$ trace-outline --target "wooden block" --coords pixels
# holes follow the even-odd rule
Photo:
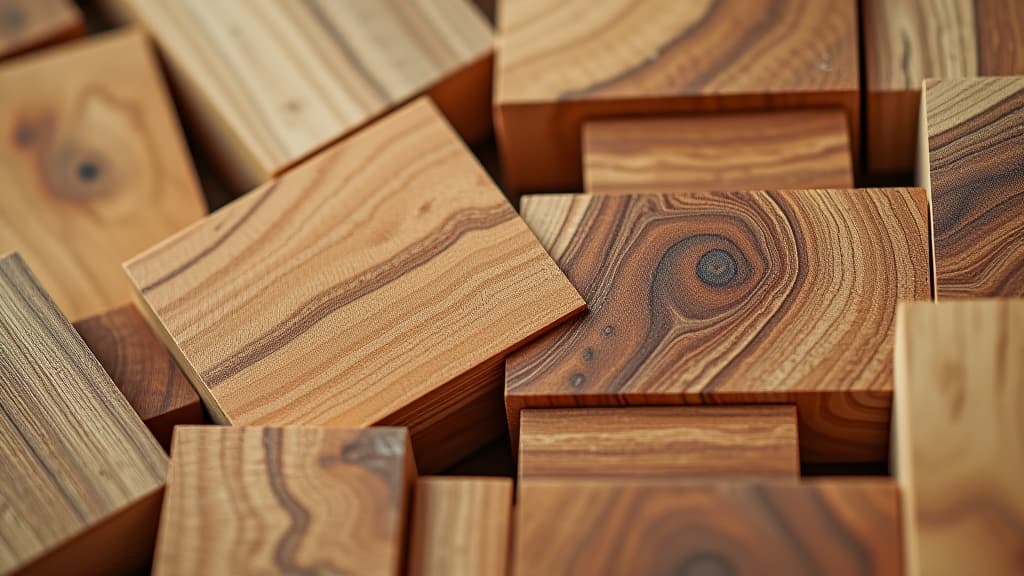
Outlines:
[[[117,31],[18,59],[0,67],[0,135],[0,182],[4,182],[4,198],[0,216],[0,252],[19,250],[63,312],[73,321],[104,312],[130,301],[132,291],[120,263],[204,215],[205,207],[173,108],[148,41],[139,30]]]
[[[167,457],[17,253],[0,256],[0,462],[0,507],[4,515],[0,527],[0,574],[90,574],[123,573],[147,566],[155,537]]]
[[[435,477],[419,479],[416,488],[408,573],[412,576],[502,576],[507,575],[511,527],[512,499],[512,479],[504,478]]]
[[[586,192],[605,194],[763,189],[852,188],[854,184],[848,128],[845,115],[840,109],[799,111],[591,121],[583,125],[584,188]]]
[[[897,478],[905,498],[903,521],[909,576],[955,574],[1019,574],[1024,568],[1024,491],[1020,490],[1024,471],[1024,339],[1024,300],[986,300],[967,302],[947,302],[936,305],[901,304],[897,323],[894,457]]]
[[[715,574],[756,575],[761,574],[900,575],[901,567],[899,492],[889,480],[835,480],[827,482],[750,484],[744,483],[680,484],[599,481],[535,480],[521,483],[517,507],[513,563],[515,574],[525,576],[538,574],[666,576],[680,574]]]
[[[492,29],[477,9],[464,0],[408,0],[401,2],[368,2],[360,0],[309,0],[305,2],[282,2],[275,0],[186,0],[171,2],[144,0],[100,0],[116,20],[139,22],[146,26],[157,41],[195,129],[238,192],[251,189],[400,104],[420,94],[430,94],[463,136],[471,142],[491,133]],[[239,23],[239,14],[246,14],[244,25]]]
[[[17,55],[44,46],[61,42],[82,35],[84,31],[84,26],[82,14],[72,0],[0,0],[0,59]]]
[[[897,301],[931,297],[926,195],[921,189],[876,189],[695,193],[666,196],[535,195],[523,197],[522,216],[589,304],[589,313],[556,329],[509,357],[506,368],[506,401],[511,426],[517,425],[521,408],[545,407],[692,404],[797,404],[802,459],[806,461],[884,461],[887,455],[892,387],[892,336]]]
[[[404,554],[408,502],[417,474],[406,430],[398,428],[347,429],[181,426],[175,432],[153,574],[163,576],[205,574],[336,574],[396,576],[401,573]]]
[[[695,407],[665,406],[659,407],[541,409],[527,409],[520,412],[519,479],[572,477],[697,479],[704,478],[798,478],[800,474],[796,409],[792,406]]]
[[[928,81],[924,87],[919,182],[929,190],[931,203],[935,268],[935,291],[937,299],[1003,296],[1024,296],[1024,121],[1024,77]]]
[[[952,78],[1024,74],[1024,5],[1018,0],[863,0],[866,103],[866,137],[868,170],[878,173],[914,171],[921,82],[927,78]]]
[[[126,305],[111,311],[76,322],[74,326],[128,402],[165,449],[169,451],[172,432],[175,425],[186,424],[202,424],[204,420],[202,406],[198,396],[172,356],[160,342],[133,305]]]
[[[580,134],[582,122],[598,118],[771,109],[836,107],[846,110],[855,152],[859,142],[858,18],[856,0],[810,3],[793,0],[690,2],[659,0],[634,4],[616,0],[565,3],[559,0],[521,0],[500,3],[498,23],[502,42],[495,61],[495,125],[508,190],[517,191],[578,190],[582,185]]]
[[[204,399],[213,418],[221,423],[272,425],[305,424],[338,426],[409,425],[421,470],[432,472],[444,469],[497,436],[504,424],[500,387],[503,360],[509,351],[583,308],[582,299],[429,101],[423,98],[407,106],[126,264],[128,271],[159,330]]]

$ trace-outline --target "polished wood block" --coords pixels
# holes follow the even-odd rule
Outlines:
[[[82,14],[72,0],[0,0],[0,59],[18,55],[37,48],[67,40],[82,35],[84,28]]]

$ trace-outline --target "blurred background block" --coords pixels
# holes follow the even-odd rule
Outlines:
[[[83,16],[73,0],[0,0],[0,59],[18,55],[33,49],[67,40],[82,35],[84,31]]]

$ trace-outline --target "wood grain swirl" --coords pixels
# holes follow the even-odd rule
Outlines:
[[[79,36],[84,32],[83,15],[72,0],[0,0],[0,59],[11,57],[46,45],[53,44]]]

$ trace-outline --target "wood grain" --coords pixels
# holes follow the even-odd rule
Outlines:
[[[849,135],[845,114],[840,110],[809,110],[762,113],[746,113],[635,119],[599,120],[583,124],[584,191],[605,194],[765,189],[852,188],[854,184]]]
[[[400,104],[420,94],[429,93],[464,137],[472,142],[490,133],[492,31],[479,12],[464,0],[309,0],[282,2],[275,0],[242,0],[154,2],[147,0],[100,0],[116,20],[140,22],[154,36],[169,67],[170,76],[187,109],[192,125],[239,193],[251,189]]]
[[[904,520],[908,575],[983,574],[1019,574],[1024,572],[1024,493],[1021,489],[1024,463],[1024,300],[985,300],[940,303],[936,305],[901,304],[897,325],[895,441],[896,475],[905,497]]]
[[[680,407],[657,407],[540,409],[527,409],[520,412],[519,480],[566,477],[698,479],[703,478],[798,478],[800,474],[796,409],[792,406]]]
[[[11,57],[44,46],[67,40],[82,35],[84,28],[82,14],[72,0],[0,0],[0,59]]]
[[[147,565],[156,529],[157,511],[151,504],[160,500],[168,458],[16,252],[0,257],[0,462],[0,505],[4,519],[0,524],[0,573],[70,573],[51,569],[57,566],[73,565],[77,574],[120,573]],[[124,516],[128,516],[131,537],[118,541],[111,539],[126,527]],[[136,507],[151,513],[137,514]],[[87,542],[85,549],[74,543]]]
[[[531,407],[691,404],[797,404],[801,455],[805,461],[884,461],[887,455],[892,385],[892,336],[897,301],[930,298],[927,204],[923,189],[874,189],[698,193],[663,196],[534,195],[523,197],[522,216],[588,303],[589,314],[555,329],[511,356],[506,364],[506,401],[511,425],[517,424],[519,409]]]
[[[150,45],[140,31],[124,29],[14,60],[0,68],[0,169],[0,182],[4,182],[4,197],[0,213],[0,251],[19,250],[63,312],[74,322],[129,302],[132,291],[120,263],[203,216],[205,207],[174,111]]]
[[[936,298],[940,299],[1003,296],[1024,296],[1024,173],[1024,77],[927,81],[923,95],[920,183],[929,190],[932,210]]]
[[[534,480],[521,484],[516,516],[516,534],[513,564],[517,575],[553,574],[591,576],[625,574],[638,576],[787,574],[792,575],[897,575],[901,573],[899,495],[895,484],[886,480],[858,480],[770,484],[724,483],[699,484],[623,483],[603,481]]]
[[[581,298],[429,101],[422,98],[213,214],[209,218],[125,264],[151,317],[218,422],[235,424],[363,426],[378,424],[410,426],[421,469],[430,472],[444,469],[497,436],[504,423],[500,389],[502,362],[509,351],[585,306]]]
[[[512,496],[512,479],[504,478],[435,477],[419,479],[416,486],[408,573],[412,576],[503,576],[507,573],[511,532]]]
[[[397,428],[378,428],[365,430],[199,426],[181,426],[175,434],[153,574],[161,576],[205,574],[309,574],[400,575],[404,556],[407,513],[416,470],[406,430]]]

